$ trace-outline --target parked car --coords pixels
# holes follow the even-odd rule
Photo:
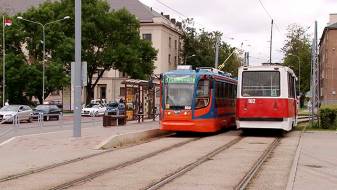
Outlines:
[[[125,115],[125,105],[124,103],[112,102],[108,104],[105,112],[105,115],[117,115],[117,113],[120,115]]]
[[[6,105],[0,109],[0,120],[4,122],[13,122],[14,118],[14,116],[18,115],[19,122],[20,121],[24,121],[31,122],[32,120],[32,115],[33,111],[29,106],[25,105]]]
[[[100,104],[93,104],[91,103],[89,104],[82,109],[81,114],[83,116],[89,116],[93,117],[101,115],[104,115],[106,108],[106,107]]]
[[[38,105],[33,111],[33,116],[32,114],[33,119],[38,119],[39,114],[42,114],[43,116],[43,120],[49,120],[53,118],[57,120],[59,120],[61,114],[61,110],[59,109],[57,105],[53,105],[48,104],[44,105]]]
[[[89,102],[92,104],[101,104],[102,106],[106,106],[107,104],[107,103],[106,99],[94,99]]]

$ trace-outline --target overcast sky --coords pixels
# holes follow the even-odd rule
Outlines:
[[[330,13],[337,13],[337,0],[260,0],[267,11],[267,13],[263,8],[258,0],[167,0],[139,0],[143,3],[151,7],[158,12],[163,12],[181,20],[187,17],[196,19],[195,28],[205,28],[209,31],[217,30],[223,32],[224,36],[222,40],[236,47],[240,47],[243,41],[243,49],[250,52],[250,64],[256,65],[262,62],[267,62],[269,58],[270,24],[271,22],[270,15],[274,20],[272,62],[282,62],[283,54],[279,51],[283,47],[287,30],[287,26],[294,23],[298,24],[306,28],[310,27],[307,33],[313,36],[314,28],[314,21],[318,20],[318,37],[320,38],[321,33],[328,22]],[[176,10],[176,12],[169,8]]]

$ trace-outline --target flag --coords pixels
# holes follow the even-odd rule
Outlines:
[[[4,25],[7,26],[11,26],[12,24],[12,20],[10,19],[5,19],[4,21]]]

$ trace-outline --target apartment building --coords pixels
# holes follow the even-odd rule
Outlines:
[[[335,14],[330,14],[329,22],[327,26],[325,27],[319,43],[319,50],[320,72],[320,99],[322,105],[329,104],[337,104],[337,13]]]

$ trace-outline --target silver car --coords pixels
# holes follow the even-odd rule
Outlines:
[[[29,106],[25,105],[9,105],[2,107],[0,110],[0,121],[3,122],[13,122],[15,116],[17,115],[19,120],[20,121],[24,121],[31,122],[32,120],[32,115],[33,111]]]

